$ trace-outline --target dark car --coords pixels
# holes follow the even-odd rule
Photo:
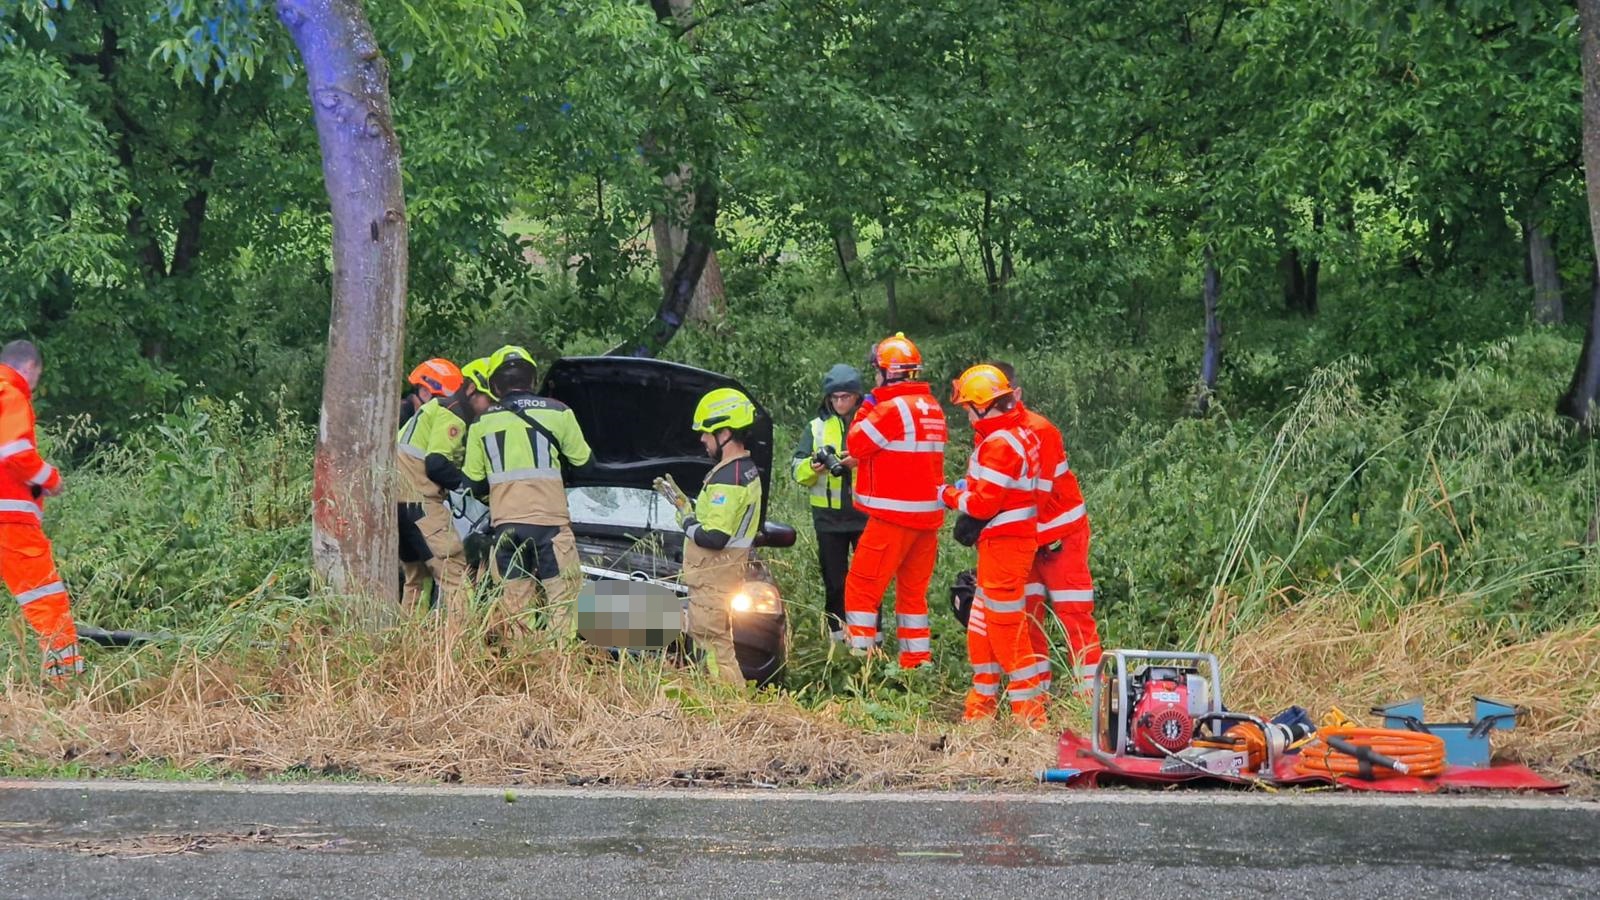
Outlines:
[[[626,592],[607,591],[608,598],[625,597],[643,609],[651,603],[671,603],[676,610],[687,610],[687,590],[679,582],[684,538],[672,507],[651,488],[654,478],[669,474],[693,497],[713,465],[690,426],[697,402],[708,391],[722,387],[744,388],[727,376],[672,362],[624,357],[578,357],[558,360],[548,371],[539,392],[567,404],[573,411],[594,453],[590,466],[567,472],[567,490],[572,522],[586,577],[595,582],[630,582]],[[777,587],[758,555],[753,554],[747,582],[729,600],[739,666],[747,678],[765,684],[779,676],[788,652],[786,607]],[[763,498],[770,497],[773,444],[771,417],[757,403],[757,420],[750,433],[749,450],[762,472]],[[764,525],[756,546],[787,547],[795,542],[794,528],[766,521],[766,508],[761,509]]]

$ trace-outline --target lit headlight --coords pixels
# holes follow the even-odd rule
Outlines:
[[[775,586],[766,582],[752,581],[743,583],[729,598],[729,609],[735,613],[755,613],[773,615],[782,612],[782,605],[779,593]]]

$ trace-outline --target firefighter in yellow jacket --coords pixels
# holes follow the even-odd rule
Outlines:
[[[693,424],[708,455],[716,461],[692,507],[680,513],[685,535],[682,580],[690,591],[688,629],[690,639],[703,653],[714,676],[741,688],[746,684],[735,653],[729,601],[747,576],[751,552],[761,527],[762,477],[745,444],[747,430],[755,423],[756,406],[740,391],[724,387],[705,394],[694,411]]]
[[[433,396],[402,426],[397,438],[397,459],[401,475],[400,504],[417,504],[420,512],[412,525],[420,535],[430,558],[425,562],[434,581],[435,603],[448,618],[460,622],[467,610],[469,583],[465,551],[448,507],[448,491],[466,486],[460,467],[464,459],[467,426],[475,414],[475,404],[481,402],[474,384],[457,374],[447,386],[451,392]],[[407,612],[412,612],[420,602],[421,580],[414,564],[408,575],[402,601]]]
[[[506,346],[489,358],[489,386],[497,399],[470,428],[467,439],[465,474],[475,494],[488,500],[494,534],[493,571],[504,587],[495,626],[517,631],[526,627],[526,617],[541,588],[548,606],[548,623],[555,634],[563,638],[573,634],[572,611],[581,582],[580,561],[572,531],[562,471],[587,465],[593,454],[572,411],[559,401],[533,394],[535,367],[530,354],[522,347]]]

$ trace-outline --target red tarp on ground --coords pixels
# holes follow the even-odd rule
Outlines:
[[[1290,755],[1276,760],[1275,777],[1265,780],[1272,785],[1309,787],[1333,785],[1354,790],[1411,793],[1432,793],[1444,790],[1482,789],[1487,790],[1526,790],[1557,792],[1564,791],[1567,785],[1551,782],[1521,764],[1498,763],[1487,769],[1452,766],[1439,776],[1426,778],[1398,776],[1367,781],[1352,777],[1334,778],[1298,773],[1294,767],[1297,757]],[[1068,730],[1063,732],[1059,744],[1058,765],[1064,769],[1077,769],[1084,773],[1069,783],[1076,786],[1092,787],[1114,784],[1157,786],[1194,782],[1247,785],[1256,783],[1256,778],[1202,774],[1193,770],[1162,772],[1164,760],[1132,757],[1117,758],[1108,762],[1094,755],[1089,741]]]

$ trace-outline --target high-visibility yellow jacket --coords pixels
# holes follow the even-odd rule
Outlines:
[[[556,526],[568,524],[570,520],[562,473],[564,466],[580,467],[588,464],[593,454],[572,411],[562,402],[516,390],[485,412],[468,430],[464,473],[478,494],[488,496],[492,525],[512,523]]]
[[[461,401],[455,397],[430,399],[400,429],[397,439],[398,465],[401,473],[400,498],[401,502],[415,502],[423,500],[442,502],[448,490],[459,487],[462,482],[460,467],[465,454],[467,424],[461,413]]]
[[[691,516],[684,521],[685,535],[681,581],[693,592],[722,592],[735,589],[747,574],[751,549],[761,528],[762,486],[759,467],[747,455],[719,463],[707,475]]]

